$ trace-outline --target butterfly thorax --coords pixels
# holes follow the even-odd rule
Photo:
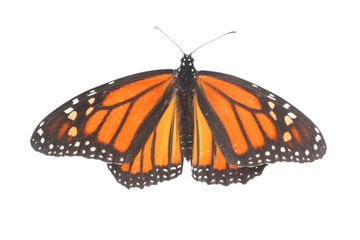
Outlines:
[[[177,70],[177,91],[179,98],[180,112],[180,134],[182,150],[182,156],[188,160],[191,160],[193,131],[193,102],[195,81],[197,72],[193,64],[194,60],[191,56],[186,54],[182,57],[180,66]]]
[[[191,55],[186,55],[186,54],[182,57],[180,66],[177,70],[177,82],[180,93],[180,95],[187,95],[193,90],[195,82],[195,78],[197,74],[197,72],[193,64],[194,60]]]

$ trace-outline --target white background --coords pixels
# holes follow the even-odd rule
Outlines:
[[[0,239],[276,239],[359,239],[359,133],[359,114],[358,83],[360,75],[360,38],[359,34],[360,10],[355,1],[186,1],[116,1],[1,1],[0,6],[0,77],[1,85],[0,137],[1,145],[0,190]],[[327,141],[328,151],[323,159],[310,164],[280,163],[268,166],[261,176],[244,185],[222,186],[210,186],[192,180],[190,166],[186,161],[183,174],[174,180],[141,190],[128,190],[116,183],[103,162],[76,157],[54,158],[37,153],[30,147],[30,137],[37,124],[52,110],[81,92],[120,77],[148,70],[178,67],[181,53],[168,39],[153,29],[158,25],[188,53],[203,43],[228,31],[236,30],[237,34],[230,35],[194,53],[197,69],[218,71],[242,77],[276,93],[303,111],[319,126]]]

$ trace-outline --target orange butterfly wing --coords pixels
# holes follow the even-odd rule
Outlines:
[[[262,172],[266,165],[266,164],[253,167],[240,167],[229,163],[225,158],[219,147],[218,143],[215,142],[212,132],[199,105],[197,96],[195,93],[194,100],[194,127],[193,150],[191,163],[192,167],[193,178],[199,181],[205,182],[209,184],[218,184],[227,185],[239,182],[244,184],[255,177],[261,175]]]
[[[173,70],[158,70],[137,74],[116,80],[84,93],[67,102],[50,114],[41,122],[32,135],[31,144],[34,149],[45,154],[56,156],[75,155],[99,159],[111,163],[126,163],[132,161],[138,154],[148,140],[159,120],[166,110],[173,94],[174,80]]]
[[[208,124],[215,141],[228,163],[239,166],[246,167],[253,167],[278,161],[310,162],[320,158],[326,153],[326,145],[323,136],[315,125],[303,114],[284,100],[268,91],[242,79],[221,73],[204,71],[200,71],[197,80],[197,89],[199,106]]]
[[[174,94],[167,108],[144,145],[137,154],[133,161],[122,165],[114,164],[108,164],[109,169],[115,177],[117,181],[128,188],[135,187],[143,188],[144,186],[148,186],[177,177],[182,171],[182,166],[183,160],[181,156],[179,129],[179,123],[178,102]]]

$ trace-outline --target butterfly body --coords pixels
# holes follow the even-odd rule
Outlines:
[[[184,55],[181,60],[181,64],[176,73],[177,86],[175,86],[175,91],[178,92],[179,106],[181,106],[179,110],[180,120],[180,137],[182,153],[182,156],[189,161],[191,160],[192,154],[193,127],[193,101],[195,86],[197,72],[193,64],[194,60],[190,55]]]
[[[62,105],[47,116],[36,128],[31,139],[31,144],[34,149],[47,155],[58,156],[79,156],[98,159],[108,163],[108,167],[117,181],[128,188],[150,186],[176,177],[181,174],[184,159],[190,161],[194,179],[211,184],[227,185],[238,182],[243,183],[261,174],[267,164],[281,161],[300,162],[310,162],[323,157],[326,151],[326,146],[323,136],[313,122],[297,109],[283,99],[268,91],[243,79],[226,74],[208,71],[199,71],[195,69],[192,56],[184,54],[179,69],[173,70],[169,69],[152,71],[136,74],[107,83],[83,93]]]

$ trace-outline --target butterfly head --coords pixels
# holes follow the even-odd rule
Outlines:
[[[190,55],[184,54],[184,55],[181,59],[181,64],[179,68],[178,67],[178,72],[180,73],[184,73],[188,74],[195,75],[197,71],[196,70],[193,63],[194,62],[194,58]]]

